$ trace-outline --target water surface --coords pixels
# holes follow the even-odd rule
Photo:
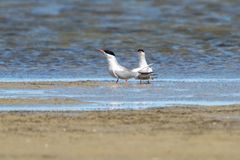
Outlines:
[[[31,0],[20,1],[16,0],[1,0],[0,5],[0,73],[1,78],[98,78],[110,77],[106,71],[106,59],[95,50],[98,48],[107,48],[113,50],[121,63],[128,67],[133,68],[137,66],[136,50],[139,48],[145,49],[147,56],[149,62],[154,64],[154,69],[160,78],[240,78],[240,2],[237,0],[216,0],[204,1],[200,0],[146,1],[135,0],[125,1],[105,0],[101,1],[91,0],[87,1],[81,0],[72,0],[68,1],[58,0],[54,0],[50,1],[44,0],[39,1]]]
[[[156,80],[151,83],[153,84],[145,84],[141,85],[136,82],[131,81],[129,85],[121,84],[116,84],[112,81],[94,81],[88,83],[99,83],[95,86],[63,85],[54,85],[57,87],[47,87],[47,85],[37,88],[26,87],[24,88],[0,89],[0,104],[2,99],[14,100],[18,99],[22,100],[31,99],[43,99],[51,101],[53,99],[62,99],[63,103],[50,103],[48,104],[39,102],[27,104],[22,104],[10,103],[1,105],[0,110],[4,111],[15,110],[30,110],[51,111],[58,110],[56,111],[69,110],[101,110],[124,109],[139,109],[159,107],[178,106],[184,105],[185,106],[208,106],[229,105],[240,104],[240,79],[223,80],[217,79],[198,79],[189,80],[177,79],[171,80]],[[83,103],[65,103],[64,100],[72,100],[81,102]],[[52,84],[57,83],[52,80]],[[37,86],[39,82],[35,82]],[[20,81],[15,83],[21,83]]]

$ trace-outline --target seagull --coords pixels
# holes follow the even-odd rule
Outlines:
[[[142,70],[149,66],[146,66],[140,67],[133,70],[128,69],[125,67],[120,65],[117,60],[115,55],[113,51],[100,49],[97,51],[99,51],[104,54],[107,59],[108,63],[108,70],[111,76],[117,78],[116,83],[118,83],[119,79],[124,79],[127,85],[128,81],[128,79],[135,78],[137,78],[140,74],[141,70]]]
[[[148,80],[148,83],[150,83],[149,79],[153,79],[153,70],[150,66],[152,65],[148,65],[145,57],[145,53],[143,49],[138,49],[138,52],[137,50],[139,57],[139,64],[138,68],[134,69],[133,70],[133,71],[143,67],[144,66],[148,66],[146,67],[139,72],[140,73],[136,79],[139,79],[140,81],[140,85],[142,82],[142,80]]]

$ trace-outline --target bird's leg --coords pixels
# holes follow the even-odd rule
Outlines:
[[[127,86],[128,84],[128,80],[126,78],[125,82]]]
[[[140,79],[140,84],[142,84],[142,81]]]
[[[116,83],[118,83],[119,79],[118,77]]]

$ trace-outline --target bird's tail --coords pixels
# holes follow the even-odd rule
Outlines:
[[[141,67],[136,68],[131,70],[131,71],[135,73],[136,76],[134,77],[136,78],[143,73],[142,70],[143,70],[153,65],[154,64],[151,64]]]
[[[154,64],[150,64],[148,65],[144,65],[146,66],[136,68],[131,70],[133,72],[140,72],[145,69],[153,65]]]

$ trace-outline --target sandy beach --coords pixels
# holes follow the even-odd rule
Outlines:
[[[211,107],[179,107],[139,110],[96,111],[86,112],[0,112],[0,159],[17,159],[21,160],[34,159],[56,159],[60,160],[69,159],[100,159],[104,160],[113,159],[123,159],[127,160],[142,159],[147,159],[158,160],[156,159],[183,160],[202,159],[209,160],[216,159],[221,160],[230,159],[235,160],[239,159],[240,131],[240,106],[237,105],[233,106]]]

